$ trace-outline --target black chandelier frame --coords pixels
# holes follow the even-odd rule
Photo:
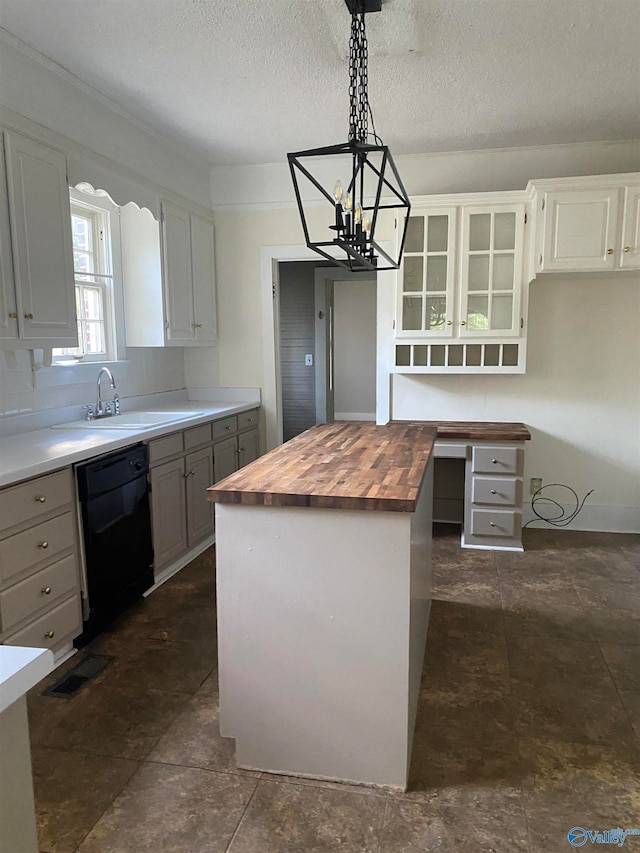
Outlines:
[[[367,83],[367,45],[364,19],[366,13],[380,10],[380,0],[344,0],[352,16],[349,63],[350,67],[349,99],[350,103],[349,137],[347,142],[287,154],[299,213],[307,246],[329,261],[352,271],[367,270],[375,271],[399,269],[411,210],[410,201],[389,149],[373,131],[373,142],[369,142],[368,119],[373,118],[368,100]],[[336,234],[317,240],[312,239],[299,181],[306,179],[333,208],[335,223],[327,228]],[[345,189],[329,191],[313,173],[316,160],[351,157],[350,177]],[[379,211],[398,208],[406,212],[395,254],[388,253],[376,238]],[[372,188],[365,200],[365,185]]]

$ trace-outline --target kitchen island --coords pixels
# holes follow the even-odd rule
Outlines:
[[[334,423],[314,427],[207,490],[210,499],[216,502],[218,629],[221,735],[236,738],[236,763],[242,768],[406,789],[430,606],[432,459],[435,429],[415,424]]]

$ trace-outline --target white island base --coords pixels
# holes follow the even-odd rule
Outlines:
[[[416,512],[372,511],[216,503],[219,665],[221,735],[235,738],[237,767],[286,774],[406,789],[430,607],[432,462],[424,477]]]

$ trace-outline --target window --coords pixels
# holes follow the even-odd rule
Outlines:
[[[74,348],[61,348],[52,350],[56,362],[73,360],[92,361],[106,361],[115,359],[114,284],[114,274],[112,258],[112,242],[114,222],[117,218],[117,210],[107,198],[97,198],[87,201],[77,192],[71,189],[71,216],[76,306],[79,346]]]

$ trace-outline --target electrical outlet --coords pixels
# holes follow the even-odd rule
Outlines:
[[[305,355],[305,366],[313,366],[313,354],[309,353]]]
[[[533,495],[537,493],[542,487],[542,478],[530,478],[530,494]]]

